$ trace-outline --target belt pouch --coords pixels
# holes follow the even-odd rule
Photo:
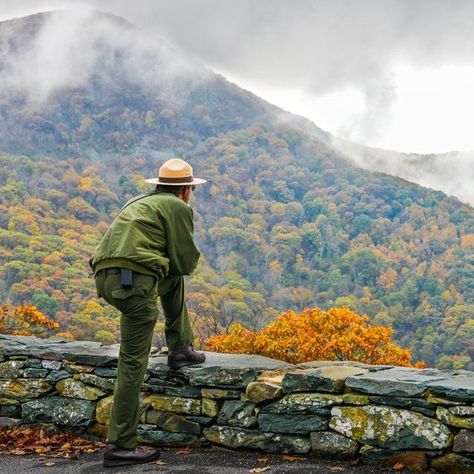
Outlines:
[[[122,288],[131,288],[133,285],[133,274],[132,270],[125,268],[121,268],[120,271],[120,279]]]

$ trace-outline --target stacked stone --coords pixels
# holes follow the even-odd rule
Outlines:
[[[361,458],[364,462],[391,465],[401,463],[413,470],[423,471],[429,467],[441,472],[474,473],[474,373],[469,371],[447,371],[366,365],[354,362],[321,361],[296,365],[258,356],[207,353],[207,361],[202,365],[173,370],[168,367],[164,356],[151,358],[142,393],[139,435],[143,442],[160,445],[191,446],[213,443],[232,448],[258,449],[266,452],[306,454],[341,459]],[[117,348],[101,348],[96,343],[38,339],[25,337],[0,336],[0,415],[2,424],[52,423],[60,428],[102,437],[106,435],[116,374]]]

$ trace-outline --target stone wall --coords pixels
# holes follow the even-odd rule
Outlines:
[[[430,466],[440,472],[474,473],[474,373],[469,371],[442,371],[434,369],[412,369],[388,366],[375,366],[352,362],[318,361],[295,365],[259,356],[207,353],[207,363],[174,371],[166,366],[166,356],[151,357],[141,399],[141,422],[138,433],[143,442],[160,445],[195,446],[213,443],[231,448],[259,449],[265,452],[306,454],[337,459],[359,458],[363,462],[392,466],[398,462],[421,472]],[[95,342],[69,342],[59,339],[43,340],[32,337],[0,335],[0,425],[51,423],[63,429],[100,437],[105,437],[116,374],[117,348],[102,348]]]

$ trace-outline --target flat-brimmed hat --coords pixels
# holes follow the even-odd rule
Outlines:
[[[148,183],[166,185],[196,185],[205,183],[206,180],[194,177],[192,167],[186,162],[178,158],[167,160],[160,168],[158,178],[152,178],[144,180]]]

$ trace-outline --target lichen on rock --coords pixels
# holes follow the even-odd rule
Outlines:
[[[330,428],[352,439],[365,443],[385,448],[398,450],[405,449],[441,449],[449,447],[453,438],[448,428],[438,421],[417,413],[407,410],[383,406],[368,405],[361,407],[333,407],[331,411],[332,416],[329,423]]]

